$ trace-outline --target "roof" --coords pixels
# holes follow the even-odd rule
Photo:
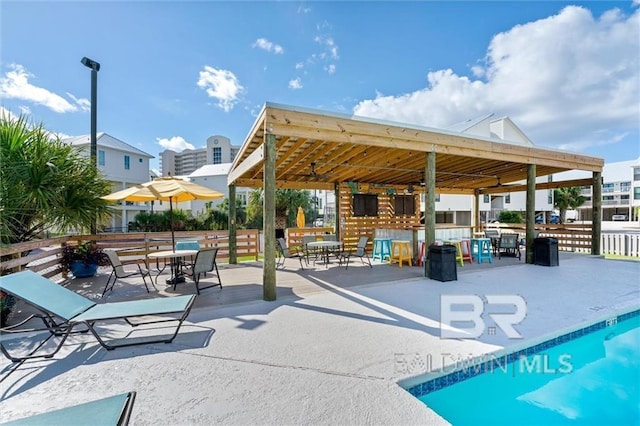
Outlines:
[[[201,167],[196,170],[189,175],[190,178],[196,177],[215,176],[228,175],[231,168],[232,163],[223,163],[221,164],[208,164]]]
[[[306,189],[334,189],[336,184],[350,181],[377,184],[415,185],[423,181],[426,164],[426,152],[436,152],[436,186],[441,193],[469,193],[497,185],[499,177],[501,184],[524,180],[527,176],[527,164],[535,164],[538,177],[569,170],[601,171],[604,161],[600,158],[553,149],[506,142],[494,137],[485,137],[446,130],[270,103],[266,103],[251,129],[232,166],[227,183],[239,186],[258,187],[263,185],[264,145],[265,135],[270,132],[276,136],[276,180],[279,187]]]
[[[97,146],[104,147],[131,153],[150,158],[155,158],[154,156],[143,151],[104,132],[99,132],[97,135]],[[91,135],[81,135],[79,136],[62,139],[63,142],[72,144],[72,145],[80,147],[91,144]]]

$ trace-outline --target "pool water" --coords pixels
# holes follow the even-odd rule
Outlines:
[[[502,363],[499,367],[444,388],[423,395],[419,399],[445,419],[455,425],[502,424],[535,424],[554,425],[559,424],[640,425],[640,316],[636,316],[589,334],[547,349],[540,353],[508,363]]]

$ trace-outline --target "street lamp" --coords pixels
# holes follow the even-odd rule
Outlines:
[[[90,155],[91,162],[95,168],[97,166],[97,73],[100,69],[100,64],[97,62],[86,57],[82,57],[81,62],[82,64],[91,69],[91,132]],[[91,233],[96,235],[97,229],[96,218],[93,216],[91,224]]]

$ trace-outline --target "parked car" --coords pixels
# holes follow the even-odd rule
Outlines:
[[[560,224],[560,216],[554,213],[555,214],[551,214],[548,224]],[[538,224],[543,224],[544,222],[544,216],[539,214],[536,218],[535,223]]]
[[[612,220],[615,221],[627,221],[627,215],[621,214],[616,214],[612,216]]]

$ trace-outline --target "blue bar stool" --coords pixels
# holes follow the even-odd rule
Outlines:
[[[374,238],[374,243],[372,259],[375,260],[377,257],[382,263],[385,259],[390,259],[391,251],[391,239],[383,238]]]
[[[475,257],[478,263],[482,263],[484,259],[485,259],[492,263],[491,244],[491,238],[472,238],[471,241],[471,248],[472,256]]]

